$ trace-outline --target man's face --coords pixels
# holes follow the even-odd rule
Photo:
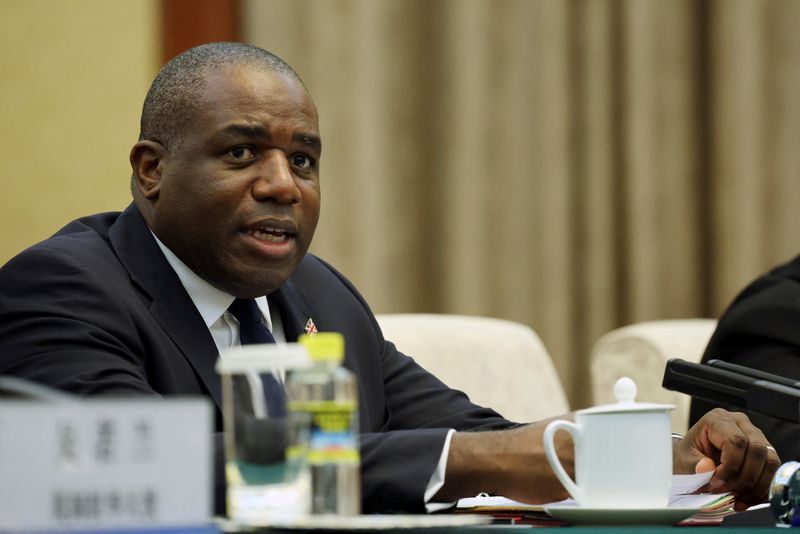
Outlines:
[[[301,83],[288,75],[254,67],[227,66],[209,70],[195,116],[186,132],[162,160],[158,194],[153,200],[153,215],[150,223],[155,234],[191,269],[216,287],[237,297],[250,298],[270,293],[284,283],[300,262],[309,247],[318,220],[320,207],[319,164],[321,146],[316,108]]]

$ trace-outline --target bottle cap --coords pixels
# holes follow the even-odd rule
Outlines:
[[[303,334],[298,337],[298,342],[306,348],[314,361],[329,361],[337,363],[342,363],[344,356],[344,338],[341,333],[333,332],[319,332],[312,335],[307,334]]]

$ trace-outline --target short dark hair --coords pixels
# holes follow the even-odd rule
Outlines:
[[[154,80],[146,96],[141,114],[139,140],[157,141],[169,149],[175,143],[190,124],[204,85],[204,75],[207,70],[216,67],[230,65],[242,65],[262,68],[289,75],[302,84],[302,81],[293,69],[279,57],[263,49],[251,45],[234,42],[215,42],[201,45],[185,51],[168,62],[160,71]]]

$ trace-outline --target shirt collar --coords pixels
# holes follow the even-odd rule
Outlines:
[[[166,259],[175,272],[200,314],[208,328],[209,328],[220,319],[234,301],[235,297],[215,287],[198,275],[187,266],[165,245],[150,231]],[[255,300],[266,322],[268,330],[272,331],[272,323],[266,296],[256,297]]]

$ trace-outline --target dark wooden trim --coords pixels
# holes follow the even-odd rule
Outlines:
[[[161,29],[162,59],[165,64],[173,57],[189,48],[206,42],[221,41],[237,41],[241,40],[240,5],[240,0],[161,0]]]

